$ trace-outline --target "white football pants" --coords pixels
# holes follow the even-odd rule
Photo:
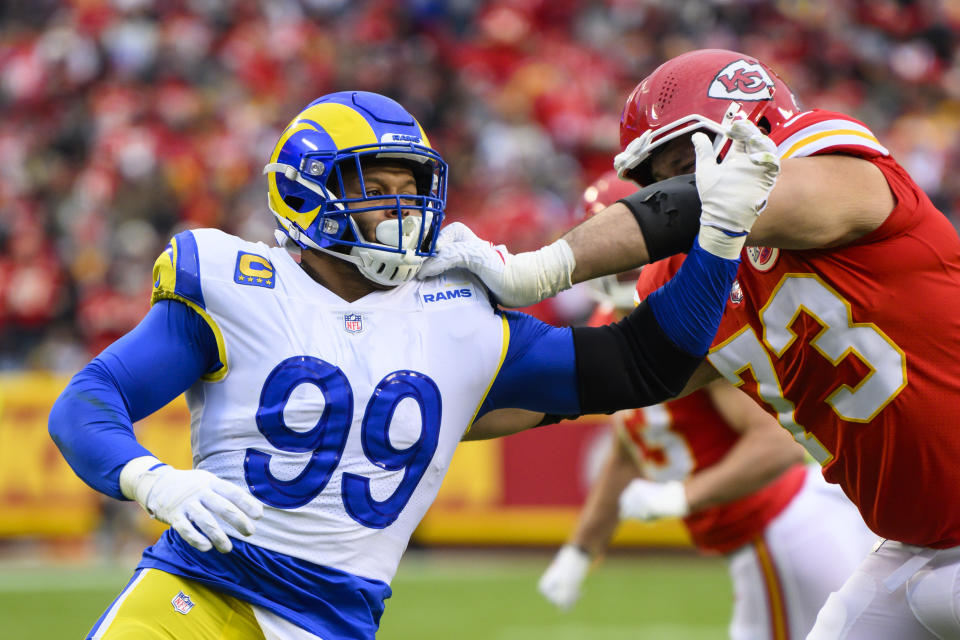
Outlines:
[[[858,512],[839,487],[825,482],[818,466],[810,465],[804,486],[782,513],[768,524],[761,538],[733,552],[727,557],[734,590],[734,609],[729,631],[732,640],[802,640],[813,626],[818,612],[831,593],[840,587],[857,567],[878,538],[868,530]]]
[[[960,639],[960,547],[938,550],[908,545],[892,541],[883,541],[866,558],[839,590],[831,595],[819,615],[807,640],[937,640]]]

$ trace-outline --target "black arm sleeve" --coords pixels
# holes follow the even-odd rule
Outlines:
[[[685,174],[658,182],[642,189],[631,195],[619,200],[631,210],[643,234],[651,262],[680,253],[685,253],[689,251],[699,230],[699,219],[701,211],[701,205],[693,174]]]
[[[617,410],[652,405],[676,396],[683,388],[703,358],[691,355],[674,345],[661,329],[649,304],[645,300],[625,318],[614,324],[598,327],[575,327],[573,333],[582,414],[597,413],[610,413]]]

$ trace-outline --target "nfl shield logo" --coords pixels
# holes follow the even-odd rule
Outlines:
[[[731,288],[730,297],[730,302],[735,305],[740,304],[743,300],[743,292],[738,280],[735,280]]]
[[[346,314],[344,317],[344,326],[346,331],[350,333],[359,333],[362,329],[362,316],[359,314]]]
[[[180,591],[171,601],[173,606],[176,611],[184,615],[185,615],[194,607],[195,603],[187,595]]]

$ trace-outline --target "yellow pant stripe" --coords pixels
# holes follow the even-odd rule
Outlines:
[[[110,626],[122,604],[128,595],[135,589],[137,585],[144,577],[144,573],[140,572],[127,586],[115,600],[108,611],[103,620],[94,631],[91,640],[99,640]]]
[[[757,538],[754,542],[754,546],[760,567],[768,602],[771,628],[771,639],[776,640],[789,640],[789,631],[782,589],[772,557],[766,544],[762,538]]]

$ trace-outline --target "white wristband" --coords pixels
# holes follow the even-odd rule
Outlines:
[[[494,291],[505,306],[514,307],[531,305],[550,297],[572,286],[572,276],[576,263],[573,252],[568,243],[562,238],[553,243],[535,251],[513,255],[507,267],[508,275],[505,291]]]
[[[130,460],[121,471],[119,481],[121,491],[124,496],[139,503],[146,509],[146,500],[162,469],[167,468],[165,464],[153,456],[143,456]]]
[[[745,243],[747,235],[735,236],[730,236],[719,229],[714,227],[701,224],[698,236],[699,245],[708,252],[719,257],[730,260],[736,259],[739,257]]]

